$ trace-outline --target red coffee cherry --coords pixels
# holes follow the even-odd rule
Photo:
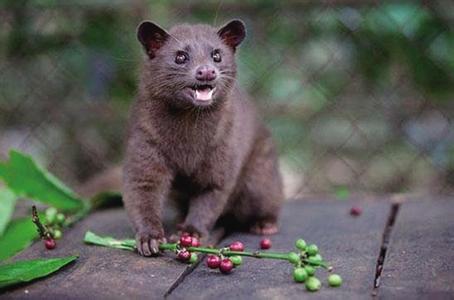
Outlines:
[[[219,268],[219,267],[221,263],[221,258],[219,256],[215,255],[210,255],[207,257],[207,261],[206,263],[209,268],[214,269]]]
[[[243,243],[239,242],[241,241],[236,241],[232,243],[231,243],[229,247],[231,251],[244,251],[244,247]]]
[[[362,211],[362,208],[358,206],[353,206],[350,211],[350,214],[353,216],[357,216],[361,215]]]
[[[270,239],[266,238],[265,238],[261,240],[260,244],[260,248],[263,249],[270,249],[272,245],[272,243]]]
[[[188,236],[184,235],[186,236],[181,236],[180,239],[180,245],[183,247],[190,247],[192,244],[192,237],[190,236]]]
[[[200,242],[198,238],[194,237],[192,237],[192,241],[191,246],[194,247],[198,247],[200,246]]]
[[[46,249],[51,250],[55,248],[56,247],[56,243],[54,239],[50,238],[44,240],[44,244],[46,248]]]
[[[184,261],[188,261],[191,257],[191,253],[188,251],[184,250],[179,252],[178,252],[177,256],[179,260]]]
[[[227,274],[231,272],[234,266],[234,265],[230,259],[227,258],[222,260],[219,266],[220,271],[224,274]]]

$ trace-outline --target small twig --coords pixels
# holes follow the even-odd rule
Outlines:
[[[32,207],[32,222],[36,225],[38,233],[42,239],[47,239],[52,238],[52,236],[50,232],[44,224],[42,224],[39,218],[36,207],[34,204]]]
[[[254,251],[250,252],[246,251],[233,251],[228,248],[222,248],[220,249],[204,247],[187,247],[186,249],[191,252],[195,252],[207,254],[211,254],[228,257],[233,256],[241,256],[252,257],[262,259],[272,259],[285,260],[290,262],[289,253],[269,252]],[[101,237],[91,232],[87,232],[84,239],[85,242],[104,246],[136,251],[135,242],[134,240],[119,240],[109,237]],[[326,262],[315,260],[303,256],[300,258],[302,264],[329,269],[329,267]],[[161,251],[177,251],[181,249],[178,243],[163,243],[158,246]]]

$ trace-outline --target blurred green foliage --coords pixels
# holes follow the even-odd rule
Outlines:
[[[0,188],[0,237],[1,237],[11,218],[14,211],[15,203],[16,205],[16,195],[7,189],[2,188],[1,190]]]
[[[25,217],[12,220],[7,227],[6,230],[0,239],[0,261],[8,259],[27,247],[31,245],[33,241],[39,237],[37,230],[30,217]]]
[[[182,22],[203,22],[219,26],[231,18],[242,18],[248,26],[248,37],[238,53],[240,85],[254,96],[272,130],[280,149],[285,172],[298,179],[301,184],[293,188],[293,192],[327,192],[337,194],[338,188],[380,192],[395,192],[436,189],[441,191],[452,186],[447,177],[452,171],[454,132],[451,120],[454,113],[454,5],[448,1],[412,2],[389,1],[381,3],[365,1],[332,1],[329,5],[313,1],[177,1],[81,1],[21,0],[3,1],[0,40],[0,66],[2,73],[0,104],[0,129],[8,133],[0,143],[0,153],[6,147],[18,146],[40,157],[57,175],[75,185],[112,163],[120,161],[127,110],[135,92],[137,75],[143,55],[135,36],[135,27],[142,19],[151,19],[167,28]]]
[[[10,152],[10,160],[5,162],[0,162],[0,178],[17,197],[27,197],[59,209],[63,211],[76,211],[82,209],[84,205],[82,199],[77,195],[57,178],[43,168],[37,165],[31,157],[14,150]]]
[[[8,259],[23,249],[29,246],[35,239],[39,237],[38,231],[30,216],[22,217],[16,217],[10,222],[11,217],[13,216],[16,204],[18,198],[30,199],[52,207],[57,212],[56,207],[61,211],[76,213],[72,219],[85,216],[90,208],[90,204],[78,197],[73,190],[65,185],[57,178],[45,169],[38,165],[32,157],[17,151],[12,150],[8,161],[0,162],[0,184],[5,184],[5,187],[0,187],[0,261]],[[38,212],[38,217],[44,220],[44,214]],[[46,226],[53,222],[47,218]]]

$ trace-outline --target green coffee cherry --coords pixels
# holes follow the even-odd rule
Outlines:
[[[304,282],[308,276],[306,271],[305,269],[301,267],[298,267],[294,269],[293,273],[293,277],[295,282]]]
[[[305,240],[301,239],[298,239],[295,243],[296,248],[302,251],[306,249],[306,244]]]
[[[321,255],[319,254],[315,254],[317,255],[309,256],[308,259],[309,263],[313,262],[313,263],[317,264],[323,261],[323,259]]]
[[[46,209],[45,214],[46,220],[48,224],[53,224],[56,220],[57,211],[56,208],[52,207],[50,207]]]
[[[61,230],[57,229],[53,230],[52,234],[53,238],[58,240],[59,239],[62,237],[62,233]]]
[[[196,262],[198,259],[198,257],[196,253],[191,253],[190,260],[189,258],[189,263],[191,263],[191,264]]]
[[[332,287],[338,287],[342,285],[342,279],[340,275],[336,274],[332,274],[328,276],[328,284]]]
[[[56,222],[59,224],[63,224],[64,220],[65,222],[65,217],[63,213],[58,213],[56,216]]]
[[[232,262],[235,267],[241,265],[242,263],[242,257],[240,256],[230,256],[229,258]]]
[[[306,266],[304,267],[308,276],[313,276],[315,274],[316,270],[314,267],[310,266]]]
[[[315,244],[311,244],[306,247],[306,251],[309,256],[312,256],[317,254],[318,252],[318,248]]]
[[[310,277],[306,279],[305,285],[307,290],[313,292],[318,291],[321,287],[321,283],[319,279],[315,277]]]
[[[300,257],[297,253],[293,252],[289,252],[291,253],[288,253],[288,261],[293,264],[298,264],[300,261]]]

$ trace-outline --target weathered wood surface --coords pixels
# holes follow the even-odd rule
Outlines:
[[[82,244],[83,236],[87,230],[120,238],[134,236],[122,208],[96,212],[66,232],[57,249],[47,252],[41,243],[37,243],[13,259],[26,259],[44,257],[56,257],[78,254],[79,259],[56,274],[29,284],[25,284],[0,293],[0,299],[58,299],[134,299],[139,298],[162,299],[171,286],[177,286],[168,297],[174,299],[291,299],[303,297],[314,299],[371,299],[377,259],[380,249],[383,234],[390,210],[390,202],[384,199],[344,201],[319,199],[286,203],[282,216],[280,233],[272,237],[274,251],[292,251],[295,239],[301,237],[318,245],[324,258],[335,267],[335,272],[342,275],[345,284],[340,288],[329,288],[326,283],[326,271],[317,271],[324,286],[321,291],[311,294],[306,291],[303,284],[293,283],[291,275],[292,267],[285,261],[244,259],[244,265],[235,270],[233,274],[226,276],[200,265],[190,273],[185,265],[168,256],[157,258],[143,258],[132,252]],[[393,229],[378,294],[378,298],[391,299],[399,298],[406,299],[430,298],[437,299],[454,299],[454,203],[451,199],[439,200],[429,199],[409,200],[402,204]],[[248,248],[257,249],[261,237],[238,233],[223,240],[220,244],[225,245],[234,240],[242,240]],[[360,217],[353,217],[348,214],[352,203],[360,203],[364,211]]]
[[[318,270],[318,276],[323,285],[322,289],[316,293],[307,292],[303,284],[294,283],[291,273],[293,268],[287,261],[261,260],[250,258],[244,258],[244,265],[236,269],[231,275],[225,276],[215,270],[211,270],[204,266],[200,266],[183,281],[170,295],[170,299],[294,299],[306,297],[313,299],[349,299],[370,298],[374,279],[375,265],[381,241],[381,236],[389,210],[389,203],[385,201],[362,203],[364,211],[361,216],[356,218],[349,215],[351,202],[339,200],[332,201],[304,202],[289,203],[283,211],[281,229],[280,233],[272,237],[273,244],[272,251],[294,251],[294,241],[301,236],[308,242],[316,243],[321,251],[321,255],[335,267],[335,271],[342,275],[344,282],[343,288],[329,288],[326,282],[327,271]],[[239,240],[245,243],[246,248],[258,249],[261,237],[247,234],[236,234],[224,240],[221,244],[226,245],[235,240]]]
[[[85,245],[82,240],[87,229],[102,235],[108,235],[120,238],[127,238],[134,237],[123,208],[98,211],[76,225],[70,230],[66,231],[62,240],[58,242],[57,248],[51,251],[45,250],[42,243],[37,243],[14,258],[15,259],[50,258],[78,254],[79,258],[73,263],[54,275],[14,289],[0,295],[0,298],[25,299],[123,299],[136,298],[160,298],[187,267],[169,257],[163,257],[158,259],[144,258],[130,251]]]
[[[380,298],[387,299],[454,299],[454,199],[432,199],[413,201],[411,199],[402,204],[391,237],[391,241],[385,261],[381,286],[378,290]]]

